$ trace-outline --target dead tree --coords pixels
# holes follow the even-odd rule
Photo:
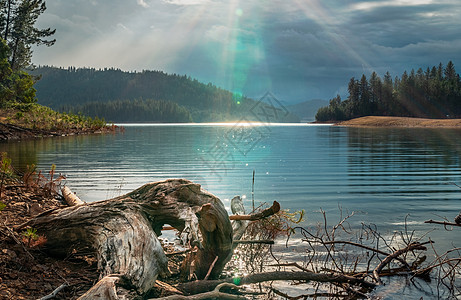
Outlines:
[[[47,251],[54,255],[65,257],[72,255],[94,255],[97,259],[101,282],[81,299],[91,299],[98,295],[124,294],[123,287],[128,286],[139,295],[143,295],[153,286],[158,275],[168,275],[167,259],[158,239],[163,225],[168,224],[181,232],[185,241],[196,246],[198,250],[194,256],[195,276],[200,279],[204,278],[210,269],[211,263],[215,263],[209,275],[211,279],[220,274],[232,255],[232,226],[224,206],[218,198],[202,189],[199,185],[183,179],[172,179],[166,181],[147,184],[125,195],[104,201],[89,203],[43,213],[19,228],[31,226],[47,238]]]

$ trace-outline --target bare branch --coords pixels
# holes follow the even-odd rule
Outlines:
[[[439,221],[435,221],[431,219],[432,220],[425,221],[424,223],[438,224],[446,226],[456,226],[461,227],[461,224],[453,223],[454,222]]]
[[[189,296],[178,295],[174,295],[166,297],[159,298],[155,298],[155,300],[192,300],[213,299],[236,300],[246,300],[246,297],[237,295],[233,295],[219,291],[224,287],[229,288],[239,289],[236,285],[229,283],[222,283],[217,285],[213,291],[207,292]],[[153,298],[148,300],[154,300]]]
[[[248,215],[233,215],[229,216],[230,221],[231,220],[248,220],[253,221],[263,219],[274,214],[275,214],[280,211],[280,204],[276,201],[274,201],[272,206],[260,212]]]
[[[224,282],[233,282],[242,285],[258,283],[267,281],[288,280],[314,281],[319,282],[326,282],[347,283],[362,286],[368,288],[373,288],[377,285],[373,283],[351,276],[340,274],[319,273],[309,272],[274,271],[272,272],[257,273],[237,278],[228,278],[220,280],[201,280],[184,283],[180,283],[177,288],[183,292],[192,294],[197,293],[202,293],[213,289],[220,284]]]
[[[384,267],[388,264],[395,258],[407,252],[414,250],[426,250],[428,249],[424,246],[423,245],[431,242],[429,240],[428,242],[422,243],[415,242],[410,244],[406,247],[398,250],[393,253],[385,258],[373,271],[373,276],[377,282],[378,284],[382,284],[382,282],[379,276],[379,274]]]

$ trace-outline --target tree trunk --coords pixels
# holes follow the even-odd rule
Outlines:
[[[167,260],[157,236],[161,235],[163,225],[168,224],[182,232],[180,237],[185,241],[199,247],[195,259],[195,273],[198,279],[204,278],[214,260],[218,257],[210,273],[210,278],[214,278],[221,273],[225,265],[230,259],[232,251],[232,227],[223,203],[215,196],[201,189],[199,185],[183,179],[172,179],[166,181],[147,184],[125,195],[104,201],[89,203],[43,213],[20,227],[31,226],[47,237],[47,250],[52,254],[66,257],[70,255],[86,255],[93,254],[97,259],[101,278],[113,274],[123,277],[124,284],[135,288],[138,294],[143,295],[154,285],[157,276],[168,273]],[[110,285],[114,286],[117,280],[109,280]]]

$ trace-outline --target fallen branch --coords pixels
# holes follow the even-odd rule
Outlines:
[[[415,242],[408,245],[407,247],[400,249],[389,255],[373,270],[373,276],[378,284],[381,285],[382,283],[381,278],[380,280],[379,274],[386,265],[390,263],[393,259],[407,252],[414,250],[427,250],[427,248],[423,245],[431,242],[429,240],[428,242],[422,243]]]
[[[229,283],[221,283],[215,287],[213,291],[207,292],[189,296],[178,295],[174,295],[166,297],[161,298],[149,299],[150,300],[192,300],[213,299],[236,300],[246,300],[245,297],[221,292],[220,290],[225,287],[230,288],[239,289],[236,285]]]
[[[45,296],[39,299],[42,300],[46,300],[50,299],[55,298],[57,294],[68,286],[66,283],[64,283],[57,288],[51,293],[50,294]]]
[[[267,217],[275,214],[280,211],[280,204],[276,201],[274,201],[272,206],[260,212],[248,215],[233,215],[229,216],[230,221],[231,220],[246,220],[253,221],[263,219]]]
[[[34,258],[34,256],[30,253],[22,242],[17,239],[13,231],[4,223],[4,227],[8,232],[9,234],[17,244],[21,245],[26,254],[33,260]]]
[[[310,272],[314,272],[301,266],[298,263],[294,262],[292,263],[285,263],[269,265],[269,266],[276,267],[295,267],[303,271]]]
[[[73,206],[82,205],[86,203],[80,199],[76,194],[72,192],[70,188],[66,186],[64,186],[61,190],[64,199],[69,206]]]
[[[387,256],[391,255],[391,254],[381,250],[377,249],[361,244],[353,242],[347,241],[323,241],[309,240],[305,240],[309,242],[321,243],[326,245],[331,244],[345,244],[354,246],[362,248],[368,250]],[[396,259],[404,265],[409,268],[411,268],[410,267],[406,261],[398,257]]]
[[[446,226],[456,226],[461,227],[461,224],[454,223],[450,222],[442,221],[436,221],[431,219],[431,220],[426,221],[423,223],[438,224]]]
[[[184,283],[180,283],[177,288],[187,294],[196,294],[205,292],[213,289],[220,284],[225,282],[230,283],[232,282],[238,285],[242,285],[258,283],[267,281],[288,280],[313,281],[320,282],[324,282],[347,283],[362,286],[370,289],[376,287],[376,284],[351,276],[340,274],[319,273],[311,272],[272,271],[274,272],[257,273],[237,278],[228,278],[220,280],[201,280]]]
[[[452,262],[459,262],[461,261],[461,257],[457,257],[459,258],[453,258],[444,260],[441,262],[431,266],[421,269],[418,270],[414,272],[414,276],[417,276],[426,274],[431,271],[435,268],[442,265],[451,263]]]
[[[235,240],[234,239],[233,244],[264,244],[273,245],[275,243],[274,240]]]
[[[210,267],[205,277],[204,276],[204,280],[208,280],[208,279],[213,268],[215,264],[219,257],[217,255],[216,258],[215,258],[210,266]]]

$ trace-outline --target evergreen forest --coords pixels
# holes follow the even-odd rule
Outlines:
[[[442,63],[425,70],[420,68],[415,72],[413,68],[410,72],[405,71],[401,76],[393,78],[388,71],[381,79],[376,72],[372,73],[369,79],[364,75],[359,79],[351,78],[348,85],[348,97],[343,102],[339,95],[329,101],[329,106],[320,108],[316,115],[316,121],[341,121],[369,115],[432,118],[461,118],[461,83],[460,76],[456,72],[453,62],[449,61],[445,67]]]
[[[237,95],[216,86],[211,83],[205,84],[185,75],[169,74],[159,71],[126,72],[119,69],[109,68],[102,69],[69,67],[64,69],[47,66],[36,68],[32,73],[42,78],[36,83],[38,102],[64,112],[82,113],[95,117],[103,118],[108,121],[115,122],[205,122],[234,121],[244,118],[249,119],[248,112],[257,102],[242,95]],[[290,114],[280,121],[300,121],[295,115]]]

